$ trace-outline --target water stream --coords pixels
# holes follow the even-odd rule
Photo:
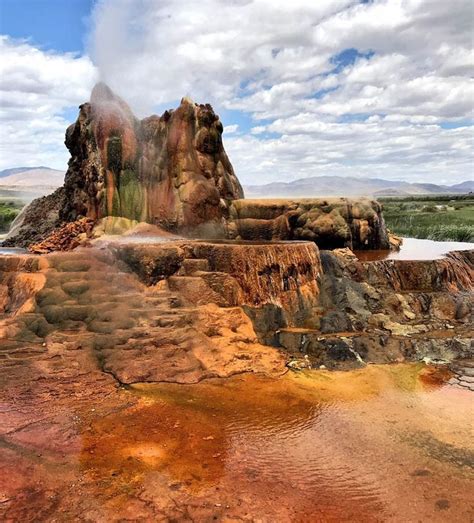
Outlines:
[[[26,249],[21,248],[17,248],[1,247],[0,245],[0,255],[14,255],[23,254],[27,252]]]

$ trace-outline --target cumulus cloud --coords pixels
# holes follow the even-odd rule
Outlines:
[[[118,90],[143,114],[151,109],[153,103],[168,102],[187,94],[221,104],[230,100],[240,93],[260,88],[267,82],[301,81],[323,67],[329,55],[323,56],[312,49],[312,36],[313,26],[351,4],[354,0],[327,0],[323,2],[263,0],[254,1],[242,0],[163,0],[159,2],[152,0],[102,0],[96,5],[93,15],[94,29],[91,36],[91,46],[94,58],[105,80]]]
[[[355,0],[327,0],[323,2],[264,0],[251,1],[245,0],[163,0],[159,2],[152,0],[100,0],[96,6],[93,15],[94,27],[90,41],[93,56],[105,81],[124,95],[139,113],[149,112],[153,104],[174,101],[185,93],[218,104],[230,104],[234,97],[260,90],[269,84],[274,85],[293,81],[294,89],[300,89],[295,82],[301,82],[328,66],[329,52],[319,53],[313,47],[312,35],[315,24],[353,4]]]
[[[68,154],[63,144],[65,130],[69,123],[63,112],[69,108],[75,108],[89,98],[90,91],[95,81],[97,72],[90,59],[86,57],[44,51],[25,41],[16,41],[4,36],[0,36],[0,119],[1,123],[0,140],[0,169],[16,166],[31,166],[44,165],[66,170]]]
[[[175,104],[185,94],[200,102],[210,102],[223,117],[225,145],[243,183],[282,181],[322,174],[377,176],[386,178],[453,183],[472,177],[473,59],[471,31],[472,9],[470,0],[376,0],[366,3],[355,0],[199,0],[98,0],[94,7],[88,47],[91,58],[43,52],[27,43],[1,39],[4,71],[0,70],[4,149],[14,152],[9,161],[3,152],[2,165],[35,163],[33,159],[56,166],[67,157],[62,144],[66,122],[62,111],[87,99],[95,78],[105,81],[131,104],[139,117]]]
[[[419,125],[376,118],[370,122],[346,123],[325,123],[313,120],[312,115],[303,114],[283,120],[278,120],[271,124],[269,131],[283,134],[276,138],[267,139],[257,135],[230,136],[226,140],[226,148],[233,161],[236,172],[250,184],[271,182],[276,180],[289,181],[312,176],[329,175],[382,178],[409,181],[424,181],[447,184],[470,178],[472,171],[472,128],[441,129],[438,125]]]
[[[365,3],[354,0],[339,0],[319,2],[276,0],[202,0],[157,1],[151,0],[102,0],[96,5],[91,43],[92,53],[103,78],[128,99],[139,113],[149,112],[155,104],[171,103],[184,94],[212,103],[218,111],[241,111],[255,123],[248,129],[226,136],[226,144],[238,173],[244,182],[286,180],[321,174],[365,175],[404,179],[455,182],[469,177],[472,158],[472,128],[468,126],[473,116],[472,55],[470,25],[472,10],[469,0],[442,2],[435,0],[381,0]],[[234,124],[224,121],[230,131]]]

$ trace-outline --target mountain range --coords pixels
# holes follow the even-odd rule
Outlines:
[[[440,185],[429,183],[412,183],[374,178],[364,178],[329,176],[318,176],[287,182],[275,182],[264,185],[250,185],[244,186],[245,198],[306,198],[324,196],[368,196],[372,197],[449,194],[462,194],[474,192],[474,179],[453,185]]]
[[[297,198],[327,196],[368,196],[372,197],[449,194],[462,194],[474,192],[474,179],[451,185],[441,185],[430,183],[412,183],[374,178],[366,178],[327,176],[304,178],[289,182],[275,182],[263,185],[244,185],[245,197],[250,198]],[[65,172],[43,166],[36,167],[19,167],[7,169],[0,171],[0,189],[23,190],[34,190],[45,194],[62,185]]]

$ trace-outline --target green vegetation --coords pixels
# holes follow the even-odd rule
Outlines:
[[[444,241],[474,242],[474,194],[462,196],[416,196],[401,198],[380,198],[384,211],[384,217],[388,228],[394,233],[401,236]]]
[[[13,199],[6,199],[0,198],[0,233],[7,232],[9,228],[11,223],[15,218],[18,214],[23,206],[23,203],[17,200]]]

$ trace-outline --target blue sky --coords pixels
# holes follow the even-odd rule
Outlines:
[[[213,0],[0,0],[0,32],[2,36],[0,168],[44,164],[65,170],[68,156],[63,144],[64,128],[77,117],[77,106],[87,99],[94,82],[101,78],[127,100],[139,117],[175,106],[185,94],[200,102],[211,102],[223,121],[225,146],[240,178],[246,183],[266,183],[327,174],[455,183],[472,177],[472,136],[473,106],[471,39],[472,8],[468,0],[444,2],[388,0],[325,0],[317,3],[303,0],[255,0],[247,2],[225,2]]]
[[[30,40],[32,44],[37,45],[44,49],[55,50],[65,52],[74,52],[83,53],[85,49],[86,31],[90,21],[90,16],[93,5],[93,0],[0,0],[0,30],[2,34],[6,34],[14,38]]]
[[[47,51],[57,51],[67,53],[87,54],[88,30],[91,24],[91,13],[96,0],[0,0],[0,33],[8,35],[15,39],[26,40],[33,45]],[[249,131],[251,127],[251,119],[244,112],[223,109],[220,116],[230,125],[237,124],[241,130]],[[179,95],[168,103],[154,104],[153,110],[160,114],[179,102]],[[77,117],[77,107],[73,106],[64,110],[60,113],[67,121],[74,122]]]

